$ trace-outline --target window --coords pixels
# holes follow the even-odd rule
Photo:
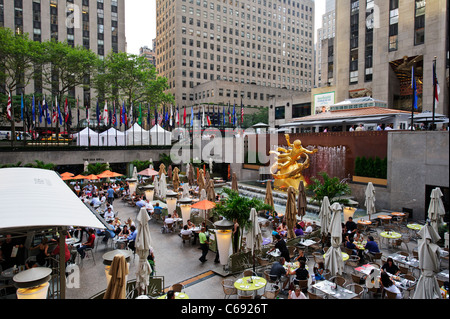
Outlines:
[[[275,120],[278,120],[285,119],[285,106],[278,106],[280,107],[275,107]]]
[[[424,44],[425,38],[425,14],[426,0],[415,0],[415,35],[414,37],[415,45],[419,45]]]

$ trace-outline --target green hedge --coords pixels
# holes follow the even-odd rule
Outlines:
[[[354,175],[358,176],[385,179],[387,178],[387,158],[381,160],[377,155],[375,158],[359,157],[355,158],[355,166]]]

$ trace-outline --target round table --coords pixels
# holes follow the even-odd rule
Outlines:
[[[385,220],[389,220],[392,219],[392,216],[384,215],[378,215],[377,218]]]
[[[349,259],[349,255],[347,253],[343,252],[341,252],[343,261],[347,261]],[[323,257],[325,258],[326,253],[325,255],[324,253]]]
[[[405,215],[405,213],[399,212],[392,212],[391,215],[398,217],[404,217]]]
[[[358,242],[355,241],[354,244],[356,245],[357,249],[361,250],[365,250],[365,246],[367,242],[368,241]]]
[[[399,233],[395,232],[391,231],[393,232],[389,232],[383,231],[385,232],[381,232],[380,235],[382,237],[390,239],[399,239],[403,236]]]
[[[175,292],[175,299],[189,299],[189,296],[187,294],[179,292]],[[167,299],[167,294],[164,295],[157,298],[158,299]]]
[[[358,224],[367,225],[369,225],[373,223],[369,220],[368,220],[361,219],[357,221]]]
[[[234,284],[234,287],[239,290],[248,292],[253,291],[255,291],[265,287],[267,283],[266,279],[262,278],[263,277],[251,276],[247,276],[249,277],[244,277],[236,280]],[[253,282],[248,282],[251,280]]]
[[[423,227],[424,226],[416,223],[412,223],[414,224],[407,224],[407,228],[411,229],[412,230],[418,231],[422,229]]]

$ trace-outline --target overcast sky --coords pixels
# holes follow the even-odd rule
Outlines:
[[[126,6],[125,10],[126,14],[126,28],[127,50],[128,53],[137,54],[139,53],[139,48],[145,46],[152,47],[152,41],[156,36],[156,0],[125,0]],[[325,10],[325,0],[315,0],[315,13],[316,29],[321,27],[321,17]]]

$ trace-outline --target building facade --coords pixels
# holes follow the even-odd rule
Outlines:
[[[83,46],[104,58],[111,52],[126,52],[125,23],[125,0],[0,0],[0,27],[10,28],[17,33],[28,33],[31,39],[41,42],[51,40],[66,41],[73,46]],[[95,91],[78,87],[68,93],[72,96],[79,97],[80,104],[87,105],[94,99]],[[45,93],[39,81],[32,81],[25,89],[25,94]]]
[[[335,0],[327,0],[326,5],[326,11],[322,18],[322,27],[317,30],[317,36],[315,64],[315,87],[320,87],[326,85],[333,85],[334,81],[333,77],[334,63],[334,44],[336,28],[335,17]]]
[[[434,97],[433,88],[433,62],[436,58],[437,79],[440,86],[439,102],[436,108],[436,112],[449,116],[448,65],[449,5],[447,0],[426,1],[422,0],[347,0],[340,2],[336,9],[336,37],[334,55],[334,85],[328,89],[334,92],[336,102],[351,98],[370,96],[378,100],[386,101],[390,109],[411,110],[413,94],[411,84],[413,66],[418,86],[418,111],[432,111]],[[319,93],[324,93],[325,88],[313,89],[312,100]]]
[[[152,65],[156,67],[156,55],[155,48],[151,49],[149,47],[145,46],[144,46],[139,49],[139,56],[141,57],[145,57]]]
[[[204,0],[157,0],[157,23],[156,56],[158,73],[167,78],[170,87],[169,92],[173,93],[177,105],[198,105],[195,95],[204,90],[196,88],[209,82],[220,84],[228,83],[226,90],[237,91],[240,101],[241,91],[245,91],[243,105],[254,105],[253,94],[250,102],[245,99],[251,90],[242,90],[243,85],[259,87],[256,91],[264,92],[262,102],[258,93],[258,105],[269,105],[268,96],[277,95],[278,90],[284,89],[293,93],[310,92],[313,86],[314,76],[313,44],[314,40],[314,1],[308,0],[224,0],[220,1]],[[211,95],[209,99],[204,98],[203,103],[214,103]],[[221,87],[216,87],[216,98]]]

